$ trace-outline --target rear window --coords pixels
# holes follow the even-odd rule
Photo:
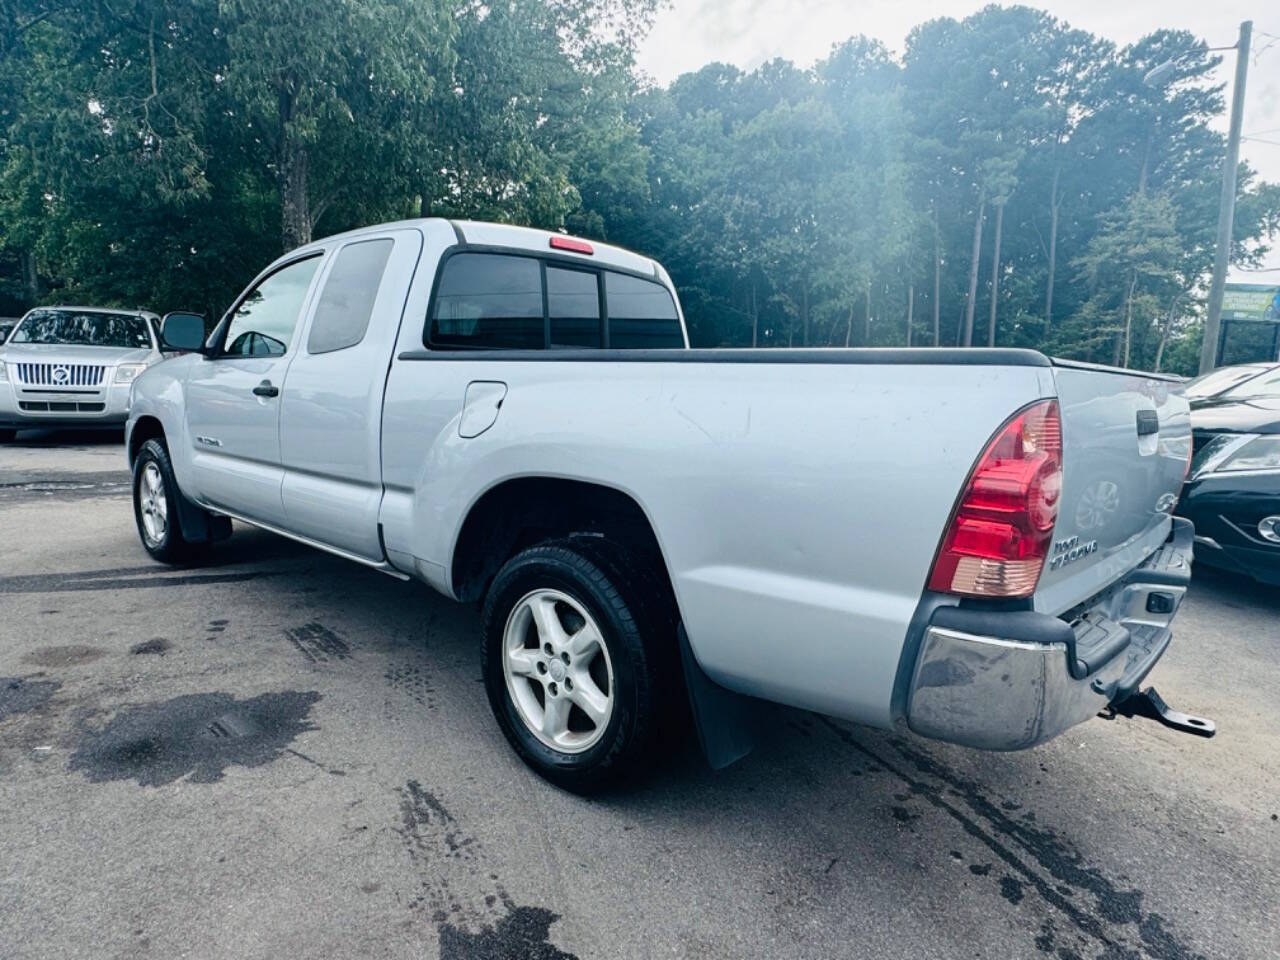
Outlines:
[[[461,253],[448,258],[440,278],[431,319],[429,339],[435,345],[480,348],[537,349],[544,347],[544,320],[540,262],[534,258],[495,254]]]
[[[631,349],[684,348],[685,342],[674,299],[668,288],[657,282],[611,270],[517,254],[460,252],[447,259],[439,277],[425,338],[428,345],[439,348],[496,349],[592,348]]]
[[[609,332],[609,346],[616,349],[679,348],[685,345],[674,302],[667,288],[658,283],[627,275],[605,271],[605,285]]]
[[[571,270],[547,265],[546,275],[551,347],[601,347],[603,342],[600,309],[598,273],[591,271]]]

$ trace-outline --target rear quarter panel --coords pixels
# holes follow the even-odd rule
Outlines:
[[[1190,410],[1179,383],[1109,368],[1079,367],[1056,367],[1053,372],[1062,415],[1064,452],[1063,487],[1054,539],[1035,596],[1036,609],[1055,616],[1084,601],[1142,562],[1169,535],[1171,516],[1185,473],[1191,446]],[[1156,414],[1158,433],[1140,439],[1135,422],[1140,411]]]
[[[600,483],[629,493],[649,516],[660,542],[695,655],[709,675],[731,689],[872,724],[889,725],[893,683],[909,622],[918,604],[940,536],[964,479],[988,438],[1016,408],[1052,390],[1048,368],[932,365],[503,361],[500,354],[465,360],[396,361],[389,377],[384,414],[384,517],[388,549],[411,555],[420,575],[447,591],[453,547],[467,511],[485,491],[507,479],[526,476],[566,477]],[[458,418],[467,384],[473,381],[503,381],[509,389],[494,427],[471,440],[459,437]]]

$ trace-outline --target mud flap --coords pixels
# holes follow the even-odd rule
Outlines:
[[[682,623],[678,631],[682,659],[692,714],[703,753],[712,769],[719,770],[729,766],[753,750],[762,727],[762,701],[733,692],[711,680],[697,663]]]
[[[229,538],[232,533],[232,524],[230,518],[217,514],[213,514],[196,505],[179,490],[178,494],[179,522],[183,539],[190,543],[218,542]]]

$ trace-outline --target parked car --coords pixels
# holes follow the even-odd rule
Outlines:
[[[18,322],[18,318],[9,318],[0,318],[0,345],[4,344],[12,330]]]
[[[128,416],[132,382],[147,367],[163,359],[158,338],[159,317],[151,312],[76,306],[37,307],[25,314],[0,348],[0,441],[12,440],[17,430],[32,428],[122,428]]]
[[[584,790],[653,756],[653,737],[690,691],[697,729],[714,764],[730,761],[745,749],[731,720],[754,697],[985,749],[1028,748],[1131,697],[1165,651],[1190,574],[1191,525],[1170,515],[1191,452],[1188,406],[1174,380],[1060,361],[1026,350],[690,350],[669,275],[649,257],[536,229],[432,219],[374,227],[316,242],[284,256],[259,275],[207,340],[192,318],[171,315],[162,331],[168,346],[196,351],[146,371],[135,383],[127,436],[137,526],[144,549],[158,561],[177,562],[244,521],[483,607],[482,673],[494,715],[516,752],[543,776]]]
[[[1199,403],[1216,399],[1228,394],[1237,388],[1247,391],[1251,382],[1260,385],[1258,381],[1270,384],[1273,392],[1280,381],[1280,363],[1270,362],[1258,362],[1218,368],[1191,380],[1186,385],[1185,394],[1193,407]]]
[[[1268,368],[1216,395],[1194,402],[1192,414],[1195,454],[1187,484],[1183,490],[1177,512],[1195,523],[1197,557],[1210,565],[1242,573],[1263,583],[1280,585],[1280,364]]]

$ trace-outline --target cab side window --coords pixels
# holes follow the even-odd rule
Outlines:
[[[469,348],[541,349],[544,345],[543,289],[539,261],[531,257],[481,253],[460,253],[447,259],[439,280],[429,327],[429,343],[438,346]]]
[[[221,355],[230,357],[279,356],[287,353],[308,289],[322,259],[318,254],[303,260],[296,261],[268,276],[245,296],[231,318]]]
[[[614,349],[683,348],[685,344],[675,304],[668,289],[659,283],[605,270],[605,288],[609,329],[609,346]]]
[[[307,351],[311,354],[327,353],[352,347],[361,342],[367,330],[383,275],[394,244],[393,239],[378,239],[348,244],[340,250],[329,272],[318,300],[308,337]]]

